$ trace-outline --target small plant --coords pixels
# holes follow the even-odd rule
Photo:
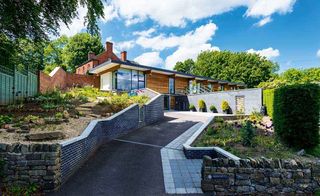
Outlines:
[[[210,109],[211,112],[216,113],[217,113],[217,110],[215,106],[213,105],[211,105],[209,109]]]
[[[11,117],[7,115],[0,115],[0,127],[5,124],[10,123],[12,121],[12,117]]]
[[[253,127],[251,122],[249,121],[245,121],[244,125],[243,126],[240,131],[241,131],[241,135],[242,143],[244,146],[252,146],[253,142],[253,138],[255,137],[255,129]]]
[[[58,112],[55,114],[55,118],[58,119],[62,119],[64,115],[62,112]]]
[[[24,117],[23,121],[27,123],[33,123],[37,121],[38,119],[39,121],[39,117],[37,116],[31,115],[27,115],[29,116]]]
[[[205,112],[206,106],[205,101],[202,99],[201,98],[198,102],[198,104],[199,110],[203,112],[204,110]]]
[[[220,117],[215,117],[214,120],[215,123],[224,123],[224,119]]]
[[[224,100],[221,105],[221,108],[224,113],[228,113],[230,108],[230,107],[228,102]]]
[[[10,186],[3,187],[2,190],[1,190],[4,195],[11,195],[15,196],[22,195],[26,196],[37,195],[43,195],[39,193],[39,186],[33,183],[26,186],[20,186],[15,184]]]
[[[195,111],[195,106],[192,104],[189,105],[189,110],[191,111]]]
[[[207,135],[213,135],[214,134],[214,130],[212,126],[209,126],[207,129]]]
[[[262,121],[263,117],[264,116],[260,113],[255,111],[251,113],[249,117],[249,119],[253,122],[258,122]]]
[[[88,97],[87,97],[83,95],[79,95],[78,98],[80,101],[80,102],[85,103],[89,101]]]

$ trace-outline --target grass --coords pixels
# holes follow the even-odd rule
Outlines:
[[[214,123],[210,125],[204,133],[195,141],[194,146],[199,147],[218,146],[224,149],[241,158],[245,158],[249,157],[256,158],[263,156],[269,158],[284,158],[282,159],[293,158],[295,155],[294,150],[288,148],[282,144],[277,139],[274,135],[265,135],[261,130],[255,129],[255,135],[252,139],[250,146],[244,146],[242,141],[241,130],[243,121],[221,121],[221,119],[217,119]],[[320,154],[320,146],[318,150]]]

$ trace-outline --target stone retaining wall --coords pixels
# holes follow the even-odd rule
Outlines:
[[[315,192],[315,190],[319,188],[320,178],[320,163],[303,163],[293,160],[280,160],[258,159],[242,159],[238,161],[227,159],[213,159],[207,156],[205,156],[203,160],[201,186],[203,191],[219,195],[220,194],[242,194],[303,194],[311,194]]]
[[[0,158],[4,161],[4,165],[3,172],[4,176],[2,180],[2,185],[10,185],[14,184],[23,186],[32,183],[38,184],[44,191],[49,191],[57,189],[60,185],[60,166],[61,162],[60,157],[60,153],[61,149],[59,144],[22,144],[16,143],[14,144],[0,144]]]

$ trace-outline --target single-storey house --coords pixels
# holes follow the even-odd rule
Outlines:
[[[184,106],[179,106],[176,100],[182,95],[196,93],[206,93],[216,91],[225,91],[241,89],[245,87],[245,84],[241,83],[235,83],[227,81],[218,80],[211,78],[200,76],[154,67],[143,65],[133,61],[127,60],[127,51],[122,51],[120,58],[113,53],[113,43],[107,41],[106,43],[105,51],[97,55],[91,52],[88,55],[88,60],[77,67],[76,72],[78,74],[93,74],[100,77],[100,89],[106,91],[129,91],[146,88],[151,89],[164,95],[164,104],[167,109],[179,107],[186,107]],[[183,110],[184,108],[179,108]]]

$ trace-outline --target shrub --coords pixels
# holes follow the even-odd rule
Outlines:
[[[213,105],[211,105],[209,109],[211,109],[209,110],[215,113],[217,112],[217,110],[215,106]]]
[[[6,115],[0,115],[0,127],[5,124],[9,123],[13,120],[12,119],[10,116]]]
[[[252,146],[254,135],[255,137],[255,129],[253,127],[251,122],[249,121],[245,121],[244,125],[243,126],[240,131],[241,131],[241,136],[242,144],[245,146]]]
[[[221,107],[222,111],[227,112],[228,111],[230,107],[228,102],[224,100],[221,105]]]
[[[205,101],[202,99],[201,98],[198,102],[199,111],[200,110],[204,110],[206,107]]]
[[[273,117],[273,111],[274,97],[274,93],[275,89],[265,89],[267,90],[263,90],[263,104],[266,108],[267,112],[267,115],[271,117],[272,119]]]
[[[55,118],[58,119],[62,119],[64,115],[63,114],[62,112],[58,112],[55,114]]]
[[[213,135],[214,134],[214,130],[212,126],[208,126],[207,131],[207,135]]]
[[[195,110],[195,106],[192,104],[189,105],[189,110],[194,111]]]
[[[285,86],[275,90],[274,101],[274,107],[273,120],[276,133],[278,137],[290,147],[305,148],[310,148],[316,146],[319,142],[319,121],[320,99],[320,86],[315,84],[301,84],[299,85]]]
[[[253,123],[254,121],[257,122],[261,122],[263,118],[263,115],[261,113],[254,111],[250,114],[249,118]]]
[[[35,122],[40,119],[39,118],[38,116],[31,115],[27,115],[29,116],[24,117],[23,121],[24,119],[24,122],[29,123]]]

